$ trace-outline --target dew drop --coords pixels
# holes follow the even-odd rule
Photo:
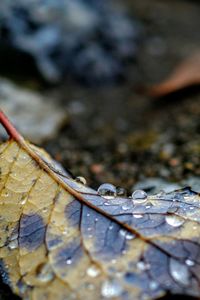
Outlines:
[[[17,248],[18,248],[18,240],[16,239],[14,240],[13,240],[8,244],[8,248],[11,250],[13,250]]]
[[[123,205],[122,206],[122,210],[124,210],[125,211],[130,209],[130,205],[128,203]]]
[[[185,222],[183,218],[182,220],[182,218],[178,216],[169,215],[165,217],[166,222],[170,225],[174,227],[179,227]]]
[[[145,208],[148,209],[149,209],[154,205],[150,202],[146,203],[146,204]]]
[[[87,275],[91,277],[95,277],[99,276],[101,272],[99,268],[95,265],[91,265],[87,270]]]
[[[133,214],[133,217],[137,219],[143,218],[143,215],[139,214]]]
[[[116,264],[117,260],[116,262],[116,259],[112,259],[111,262],[112,264]]]
[[[47,206],[46,208],[45,206],[42,210],[43,213],[46,213],[48,210]]]
[[[178,211],[178,207],[176,206],[171,206],[173,207],[169,207],[167,211],[169,213],[174,213]]]
[[[137,264],[137,268],[142,271],[148,270],[150,268],[149,264],[148,264],[143,261],[139,261]]]
[[[178,261],[172,258],[170,260],[169,267],[170,273],[174,280],[180,284],[184,285],[185,286],[189,285],[190,281],[189,283],[190,276],[189,271],[186,265],[181,263]]]
[[[9,191],[7,191],[2,195],[5,197],[9,197],[10,194]]]
[[[24,205],[26,203],[26,199],[24,199],[21,201],[21,205]]]
[[[69,257],[66,261],[66,264],[69,265],[72,263],[71,257],[70,259]]]
[[[107,183],[103,183],[105,184],[100,185],[97,191],[99,195],[107,199],[111,199],[115,198],[117,194],[116,187],[114,185]]]
[[[128,230],[121,229],[119,233],[120,233],[120,235],[124,237],[128,240],[132,240],[134,237],[135,239],[135,235],[127,231]]]
[[[50,265],[45,263],[45,264],[40,265],[37,271],[37,279],[41,281],[42,282],[48,282],[52,280],[54,278],[54,274],[52,269]]]
[[[194,266],[195,265],[194,261],[190,260],[191,259],[186,259],[185,262],[187,266]]]
[[[150,289],[152,290],[156,290],[158,287],[159,286],[157,282],[153,281],[150,281],[149,286]]]
[[[147,198],[147,193],[145,191],[141,190],[137,190],[132,193],[132,198],[135,204],[135,202],[141,203],[146,202]]]
[[[103,297],[108,298],[117,297],[121,295],[123,290],[122,289],[121,285],[115,280],[108,280],[106,281],[102,284],[101,293]]]
[[[126,189],[125,189],[121,187],[117,187],[116,192],[117,192],[117,196],[122,197],[126,197],[127,196],[127,192]]]
[[[81,176],[79,176],[75,178],[75,181],[83,185],[86,185],[87,182],[85,178]]]

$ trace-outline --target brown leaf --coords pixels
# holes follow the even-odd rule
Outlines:
[[[159,84],[157,84],[148,89],[148,94],[153,97],[161,97],[173,92],[175,92],[184,88],[194,85],[199,85],[200,83],[200,52],[198,52],[193,54],[193,55],[189,57],[184,59],[175,69],[168,78]]]
[[[116,190],[114,186],[102,186],[98,192],[72,179],[68,174],[64,174],[44,151],[34,146],[23,139],[1,112],[0,117],[1,122],[10,135],[11,139],[0,146],[0,187],[1,191],[0,200],[0,244],[1,272],[5,281],[9,284],[13,291],[24,299],[42,300],[85,299],[93,300],[108,299],[130,300],[135,299],[156,299],[169,291],[173,294],[186,294],[192,296],[200,297],[200,195],[187,188],[167,194],[163,193],[152,196],[148,196],[142,191],[135,192],[132,198],[120,197],[116,195]]]

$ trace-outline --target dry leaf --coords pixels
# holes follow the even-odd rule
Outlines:
[[[85,299],[91,300],[110,299],[130,300],[145,299],[154,299],[165,294],[169,291],[173,294],[186,294],[192,296],[200,297],[200,199],[198,194],[187,188],[167,194],[163,193],[148,197],[141,191],[134,193],[132,198],[115,197],[115,190],[110,185],[111,191],[103,196],[94,190],[77,182],[66,175],[62,175],[52,167],[48,155],[23,139],[1,112],[0,117],[1,122],[12,138],[0,146],[0,184],[1,188],[0,205],[0,244],[1,270],[5,281],[9,284],[13,291],[24,299],[42,300]]]
[[[148,94],[151,96],[156,97],[161,97],[173,92],[175,92],[181,89],[194,85],[199,85],[200,83],[200,52],[198,52],[187,58],[180,63],[168,78],[159,84],[157,84],[152,87],[148,90]]]

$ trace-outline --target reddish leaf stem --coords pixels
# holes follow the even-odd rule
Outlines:
[[[18,132],[12,124],[7,117],[3,112],[4,111],[0,110],[0,122],[3,126],[7,132],[10,137],[11,137],[18,142],[25,140],[23,138]]]

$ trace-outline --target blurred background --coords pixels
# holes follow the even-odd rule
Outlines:
[[[177,83],[170,93],[161,92],[158,97],[153,93],[149,93],[149,87],[154,86],[168,78],[181,62],[195,53],[200,53],[200,3],[193,0],[118,0],[1,0],[0,5],[0,106],[26,138],[44,148],[76,176],[83,176],[92,187],[97,188],[102,182],[109,182],[117,186],[122,186],[130,192],[137,187],[152,193],[162,189],[168,191],[181,186],[190,185],[199,192],[200,166],[199,162],[200,146],[200,90],[198,86],[200,82],[200,54],[193,61],[189,66],[191,75],[181,87]],[[9,291],[4,291],[2,297],[11,299]],[[5,133],[1,130],[0,139],[5,139]]]

